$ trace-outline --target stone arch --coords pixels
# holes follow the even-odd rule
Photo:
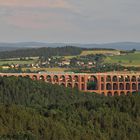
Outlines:
[[[32,78],[33,80],[37,80],[37,76],[35,75],[33,75]]]
[[[125,82],[130,82],[130,76],[126,75],[128,76],[125,76]]]
[[[132,90],[137,90],[137,86],[136,83],[132,83]]]
[[[79,77],[76,75],[75,75],[73,80],[75,81],[73,82],[79,82]]]
[[[132,93],[129,91],[127,91],[126,95],[130,95]]]
[[[136,82],[136,76],[132,76],[131,80],[132,82]]]
[[[112,86],[111,83],[107,83],[106,86],[106,90],[112,90]]]
[[[85,85],[83,83],[81,86],[82,91],[83,90],[85,90]]]
[[[97,90],[98,88],[98,80],[96,76],[92,75],[88,77],[87,90]]]
[[[72,76],[70,75],[68,75],[67,80],[68,82],[72,82]]]
[[[28,75],[26,75],[25,78],[30,78],[30,76]]]
[[[45,81],[45,78],[42,74],[40,77],[39,75],[39,80]]]
[[[124,82],[124,78],[121,74],[121,76],[119,76],[119,82]]]
[[[112,96],[112,92],[110,90],[107,94],[107,96]]]
[[[119,96],[119,95],[118,91],[115,91],[114,94],[114,96]]]
[[[68,82],[67,87],[72,88],[72,84],[70,82],[69,84]]]
[[[65,83],[61,83],[60,85],[65,87]]]
[[[56,75],[54,75],[53,80],[54,82],[58,82],[59,80],[58,76]]]
[[[100,94],[103,96],[105,96],[105,93],[103,92]]]
[[[63,75],[61,76],[60,77],[60,82],[65,82],[66,80],[65,76]]]
[[[119,90],[124,90],[124,85],[125,84],[121,83],[119,85]]]
[[[106,78],[106,82],[111,82],[111,76],[108,75]]]
[[[113,90],[118,90],[118,84],[117,83],[113,83]]]
[[[113,82],[117,82],[118,80],[117,76],[113,76],[112,80]]]
[[[126,92],[122,91],[120,93],[121,96],[125,95],[125,93]]]
[[[19,78],[22,78],[22,75],[18,75]]]
[[[85,78],[83,77],[81,77],[81,82],[84,82],[85,80]]]
[[[126,83],[126,90],[130,90],[130,83]]]
[[[48,82],[52,82],[51,76],[49,75],[47,75],[46,80]]]
[[[104,84],[101,84],[101,90],[104,90]]]
[[[77,83],[75,83],[74,86],[74,88],[78,89],[79,88],[79,84]]]
[[[101,77],[101,82],[104,82],[104,77]]]

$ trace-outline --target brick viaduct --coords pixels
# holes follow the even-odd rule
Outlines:
[[[135,92],[140,92],[140,73],[117,73],[111,72],[113,73],[97,73],[93,74],[79,73],[0,73],[0,76],[7,76],[28,77],[34,80],[42,80],[49,83],[62,85],[66,87],[77,88],[82,91],[87,92],[95,92],[101,94],[107,95],[109,96],[126,94],[125,95]]]

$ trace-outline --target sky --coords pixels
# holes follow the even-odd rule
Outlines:
[[[140,42],[140,0],[0,0],[0,42],[23,42],[36,41],[62,43],[62,42],[69,43],[96,43],[119,42],[123,42],[127,41]]]

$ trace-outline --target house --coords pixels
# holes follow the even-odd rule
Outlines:
[[[2,69],[9,69],[11,67],[9,66],[2,66]]]

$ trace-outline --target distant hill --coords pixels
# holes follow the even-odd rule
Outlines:
[[[134,42],[120,42],[112,43],[96,44],[86,44],[70,43],[49,43],[33,42],[21,42],[17,43],[0,43],[0,51],[5,51],[10,50],[8,51],[22,48],[34,48],[49,47],[58,47],[71,46],[75,46],[83,48],[110,48],[115,49],[128,50],[132,50],[134,48],[138,50],[140,50],[140,43]]]

